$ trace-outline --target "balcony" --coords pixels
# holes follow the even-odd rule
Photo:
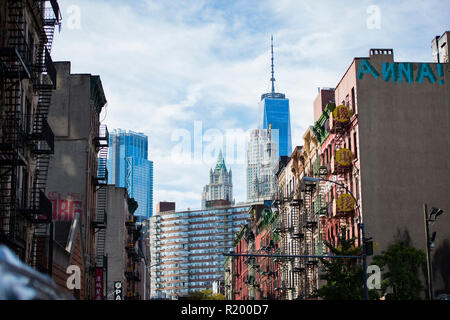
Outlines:
[[[98,187],[106,186],[108,181],[107,159],[106,157],[99,157],[98,160],[98,165],[97,174],[94,176],[92,176],[92,181],[95,186],[100,186]]]
[[[136,220],[138,219],[134,218],[132,219],[130,219],[125,222],[126,227],[128,227],[128,228],[136,226]]]
[[[320,164],[320,159],[318,159],[314,162],[313,167],[313,172],[315,177],[325,177],[328,173],[327,166],[323,165]]]
[[[353,155],[350,150],[344,149],[340,149],[339,151],[338,149],[338,154],[332,156],[330,168],[330,172],[335,175],[339,175],[344,174],[352,169],[353,165]]]
[[[128,252],[130,252],[135,250],[135,246],[134,243],[129,243],[125,246],[125,250]]]
[[[96,220],[91,222],[92,227],[96,229],[106,229],[107,223],[107,214],[106,210],[103,210],[102,214],[98,216]]]
[[[50,54],[49,50],[45,47],[41,48],[40,56],[36,61],[33,66],[33,70],[39,73],[43,73],[47,75],[47,79],[43,78],[34,86],[38,89],[51,89],[56,90],[57,73],[56,68]]]
[[[322,198],[324,198],[323,196],[319,196],[314,202],[314,214],[322,216],[325,215],[327,215],[328,211],[328,206],[329,204]]]
[[[304,228],[311,230],[313,230],[318,227],[316,226],[318,225],[316,221],[307,221],[304,226]]]
[[[98,150],[102,148],[107,148],[109,145],[109,132],[106,125],[99,126],[99,127],[97,136],[93,138],[93,141],[94,145],[96,148]]]
[[[302,239],[304,238],[304,234],[300,231],[297,232],[292,234],[292,238],[295,239]]]
[[[301,181],[300,188],[301,192],[306,192],[311,193],[315,191],[316,186],[316,182],[305,181],[303,178]]]
[[[37,155],[40,154],[54,154],[54,139],[55,137],[53,132],[47,121],[44,117],[39,115],[35,115],[32,133],[28,135],[28,139],[34,142],[32,149],[32,152]]]
[[[293,272],[296,273],[300,273],[300,274],[305,272],[305,268],[298,267],[294,267],[296,268],[293,268]]]
[[[52,220],[52,211],[53,207],[51,201],[47,197],[43,191],[37,191],[33,197],[34,199],[30,202],[32,202],[30,208],[23,208],[19,210],[20,213],[29,219],[34,223],[50,223]]]
[[[44,25],[49,26],[54,26],[60,23],[61,21],[61,17],[59,5],[57,0],[50,0],[51,8],[46,8],[44,12],[43,19]]]
[[[0,49],[0,55],[2,63],[2,70],[4,67],[4,78],[15,79],[19,77],[22,79],[31,79],[31,74],[30,70],[25,62],[24,58],[22,56],[19,52],[17,48],[13,47],[5,47]]]

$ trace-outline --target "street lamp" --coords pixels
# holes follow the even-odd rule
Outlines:
[[[317,183],[321,181],[333,183],[343,188],[351,195],[355,202],[358,214],[358,223],[361,230],[362,238],[362,251],[363,267],[364,273],[363,271],[364,290],[363,295],[364,293],[364,300],[368,300],[367,272],[367,262],[366,243],[369,239],[365,239],[365,227],[362,221],[362,217],[360,213],[359,205],[358,201],[351,191],[345,185],[335,181],[321,178],[303,177],[303,181],[306,182]]]
[[[441,215],[445,212],[443,210],[432,206],[429,216],[428,213],[428,209],[426,204],[424,204],[424,220],[426,240],[426,244],[427,266],[427,275],[428,291],[428,295],[430,300],[434,300],[434,298],[432,272],[431,250],[434,246],[434,242],[436,237],[436,232],[434,232],[430,239],[429,230],[429,224],[430,222],[434,223],[440,215]]]

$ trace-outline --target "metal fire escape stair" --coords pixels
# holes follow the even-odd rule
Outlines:
[[[45,195],[50,157],[54,148],[54,136],[47,122],[47,118],[51,101],[52,92],[56,84],[56,73],[49,53],[52,44],[55,25],[59,23],[59,7],[55,13],[53,21],[47,19],[46,1],[35,1],[33,5],[22,0],[7,0],[7,7],[7,47],[0,49],[2,76],[4,84],[2,101],[7,111],[7,117],[4,122],[1,143],[2,155],[0,159],[1,179],[0,204],[2,213],[1,225],[2,235],[13,241],[19,239],[25,242],[25,225],[30,229],[32,235],[27,257],[23,257],[30,265],[43,272],[49,272],[51,268],[47,260],[46,253],[51,260],[51,254],[46,247],[46,243],[49,239],[49,224],[52,218],[52,205]],[[35,172],[28,202],[26,198],[18,201],[16,194],[18,183],[18,166],[26,165],[26,161],[23,155],[25,146],[34,155],[36,163]],[[37,46],[33,49],[27,41],[25,35],[25,21],[24,16],[25,4],[30,5],[31,12],[46,15],[42,18],[44,23]],[[31,80],[35,91],[38,95],[38,102],[36,110],[27,110],[31,114],[25,114],[22,104],[21,80],[26,78]],[[58,6],[57,1],[53,0],[51,4],[53,9]],[[13,135],[11,141],[6,140]],[[31,118],[33,123],[28,123]]]
[[[105,255],[106,234],[107,218],[106,206],[107,204],[107,188],[100,188],[97,192],[97,202],[96,217],[92,224],[96,231],[96,267],[104,267]]]
[[[3,95],[1,101],[4,110],[1,121],[0,150],[1,150],[0,163],[0,237],[2,242],[6,242],[12,245],[18,249],[22,258],[25,250],[25,220],[17,214],[20,200],[17,193],[18,181],[18,167],[27,164],[23,156],[22,125],[22,121],[20,114],[22,97],[21,84],[21,79],[27,72],[23,72],[24,63],[19,51],[22,47],[23,36],[23,23],[24,19],[22,2],[7,1],[7,30],[9,35],[6,48],[1,48],[1,61],[2,91]]]

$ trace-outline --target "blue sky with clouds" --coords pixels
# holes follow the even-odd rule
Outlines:
[[[358,1],[340,0],[293,1],[283,0],[231,1],[133,0],[129,1],[105,0],[66,0],[60,2],[63,19],[62,32],[56,35],[52,57],[56,61],[72,61],[72,73],[93,73],[101,76],[108,101],[107,109],[102,116],[109,129],[119,128],[143,132],[150,138],[149,156],[154,162],[154,201],[177,201],[177,209],[200,208],[202,187],[209,181],[209,170],[214,164],[214,160],[202,161],[198,163],[175,161],[172,156],[178,142],[171,136],[178,130],[193,132],[194,121],[201,121],[204,131],[248,130],[257,127],[257,114],[260,95],[270,89],[270,35],[274,34],[275,48],[275,73],[277,90],[286,94],[291,103],[291,121],[294,146],[302,144],[302,136],[313,120],[312,104],[319,87],[335,87],[354,57],[367,56],[370,48],[393,48],[396,61],[431,61],[431,39],[450,29],[449,12],[449,1],[436,0],[388,1]],[[237,202],[246,201],[245,165],[235,163],[228,166],[233,170],[234,194]],[[370,8],[375,5],[379,10],[380,28],[367,28],[375,16]]]

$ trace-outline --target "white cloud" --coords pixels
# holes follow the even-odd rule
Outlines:
[[[367,55],[370,47],[394,47],[397,56],[404,60],[419,59],[431,60],[429,45],[432,37],[450,28],[445,12],[448,6],[439,1],[376,1],[381,10],[381,30],[368,30],[366,26],[367,9],[374,1],[363,1],[357,4],[352,1],[228,1],[224,2],[196,1],[108,1],[69,0],[60,2],[64,23],[62,33],[56,35],[53,56],[54,60],[71,60],[73,73],[92,73],[101,75],[108,102],[106,121],[110,129],[116,128],[129,129],[146,133],[150,140],[150,159],[155,161],[154,201],[176,201],[178,209],[199,207],[202,188],[208,181],[211,163],[200,165],[186,165],[173,163],[169,157],[174,144],[170,139],[174,129],[185,129],[191,131],[195,120],[203,121],[204,128],[216,128],[222,131],[239,128],[245,131],[256,124],[258,103],[261,94],[269,89],[270,67],[270,33],[274,34],[277,90],[285,93],[290,100],[293,146],[303,144],[302,139],[304,133],[313,120],[312,106],[318,87],[334,87],[355,56]],[[245,201],[245,166],[232,165],[236,201]],[[73,4],[81,9],[81,29],[70,29],[67,24],[67,8]]]

